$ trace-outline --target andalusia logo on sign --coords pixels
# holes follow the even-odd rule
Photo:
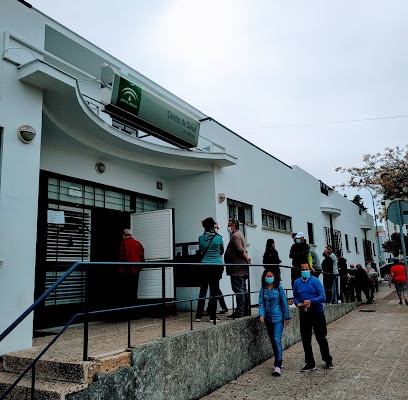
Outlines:
[[[120,80],[118,98],[116,104],[122,108],[132,113],[133,114],[137,115],[139,111],[141,98],[142,94],[142,89],[125,79],[121,78]]]

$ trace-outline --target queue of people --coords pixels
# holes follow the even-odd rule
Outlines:
[[[362,292],[365,297],[365,302],[370,305],[375,299],[374,295],[378,288],[378,274],[371,261],[366,264],[365,268],[360,264],[347,266],[347,261],[338,250],[335,255],[331,246],[326,246],[322,254],[322,263],[316,251],[309,246],[302,231],[292,235],[293,242],[288,256],[292,259],[291,280],[293,292],[293,304],[299,311],[299,323],[306,364],[300,371],[307,372],[316,370],[316,363],[312,347],[312,333],[314,333],[326,369],[333,369],[333,362],[327,339],[327,326],[324,314],[323,304],[336,304],[340,298],[342,302],[362,302]],[[203,233],[199,238],[199,246],[202,264],[208,264],[200,273],[201,283],[195,321],[200,323],[204,315],[209,315],[209,320],[215,324],[219,320],[216,315],[218,301],[223,314],[228,311],[219,283],[226,264],[226,272],[230,279],[232,290],[235,294],[236,308],[227,318],[240,318],[250,314],[250,306],[247,282],[249,275],[248,266],[252,261],[248,254],[246,240],[240,229],[239,221],[229,218],[227,230],[230,236],[224,253],[224,240],[217,231],[219,226],[211,216],[202,221]],[[261,279],[258,304],[259,312],[259,321],[264,324],[271,343],[275,359],[273,372],[273,376],[281,376],[283,363],[282,338],[284,327],[288,325],[290,318],[288,301],[284,289],[281,284],[280,258],[273,239],[267,239],[263,259],[264,270]],[[140,269],[138,265],[120,266],[121,283],[127,288],[123,293],[123,305],[135,304],[137,300],[137,286]],[[142,244],[132,237],[130,229],[125,229],[119,252],[119,261],[130,262],[144,262],[144,250]],[[396,262],[390,272],[389,285],[394,284],[401,304],[403,299],[408,306],[408,290],[405,266]],[[204,311],[208,288],[209,292],[208,309]],[[323,280],[319,279],[319,274],[323,274]]]

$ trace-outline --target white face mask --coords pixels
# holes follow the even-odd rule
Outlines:
[[[233,233],[231,227],[227,227],[227,230],[229,234],[232,234]]]

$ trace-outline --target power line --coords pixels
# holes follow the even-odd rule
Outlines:
[[[318,122],[308,123],[279,125],[263,126],[256,127],[240,128],[236,129],[238,130],[265,129],[283,128],[290,127],[296,127],[307,126],[320,125],[335,124],[355,122],[369,121],[380,120],[392,119],[403,118],[407,118],[408,115],[399,115],[395,116],[380,117],[370,118],[356,119],[342,120],[334,121]]]

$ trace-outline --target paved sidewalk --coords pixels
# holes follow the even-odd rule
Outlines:
[[[328,326],[328,339],[334,365],[334,370],[325,370],[321,361],[317,342],[313,339],[313,346],[318,370],[310,372],[299,372],[304,365],[304,356],[302,344],[298,343],[285,350],[283,354],[284,369],[281,377],[272,377],[273,359],[268,360],[240,377],[205,397],[201,400],[270,400],[274,399],[291,400],[313,399],[318,400],[351,400],[356,399],[385,400],[408,399],[408,305],[400,305],[394,287],[390,289],[386,282],[380,282],[374,305],[363,305]]]

